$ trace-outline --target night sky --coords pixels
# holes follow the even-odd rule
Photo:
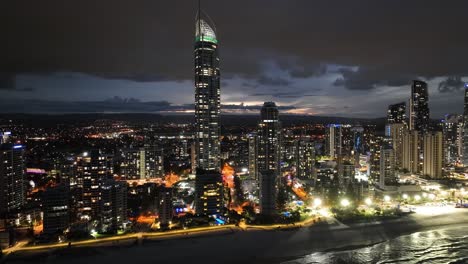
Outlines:
[[[410,81],[416,78],[429,82],[429,102],[432,118],[439,118],[448,113],[461,113],[463,109],[463,85],[468,79],[468,46],[467,21],[468,1],[426,0],[359,1],[263,0],[214,1],[202,0],[202,8],[215,21],[220,48],[222,83],[221,89],[223,112],[242,113],[258,113],[258,106],[264,101],[275,101],[282,106],[282,112],[331,116],[358,117],[385,117],[387,105],[409,100]],[[194,93],[193,76],[193,47],[197,1],[191,0],[149,1],[108,0],[76,1],[51,0],[31,1],[16,0],[0,2],[0,112],[176,112],[193,110]]]

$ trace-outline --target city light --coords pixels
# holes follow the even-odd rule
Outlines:
[[[384,201],[387,202],[389,202],[391,200],[390,196],[386,195],[384,197]]]
[[[402,197],[402,198],[406,200],[407,198],[408,200],[408,195],[407,194],[403,194]]]
[[[436,194],[431,193],[428,195],[429,199],[434,200],[436,196],[434,195]]]
[[[314,206],[317,207],[318,207],[322,204],[322,200],[319,198],[315,198],[313,202]]]
[[[427,193],[423,193],[422,196],[423,198],[427,198],[428,194],[427,196]]]
[[[342,199],[340,203],[342,205],[340,206],[346,207],[350,205],[350,203],[348,199]]]
[[[366,198],[365,201],[366,205],[368,205],[368,206],[372,205],[372,200],[370,198]]]
[[[414,199],[417,201],[421,200],[421,196],[420,195],[416,195],[415,194]]]

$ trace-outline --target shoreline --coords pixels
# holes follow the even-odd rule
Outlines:
[[[467,225],[468,211],[462,209],[451,213],[405,216],[401,218],[377,222],[349,224],[345,225],[330,218],[326,219],[326,223],[320,223],[309,226],[264,230],[260,229],[241,231],[237,228],[226,228],[216,232],[195,234],[185,237],[175,237],[167,238],[157,237],[143,238],[140,243],[135,240],[107,245],[90,245],[68,249],[64,248],[34,252],[14,252],[7,257],[9,261],[20,263],[30,263],[29,259],[45,258],[46,263],[80,263],[84,261],[99,261],[99,263],[127,263],[131,261],[138,263],[186,263],[187,259],[203,262],[207,257],[213,258],[222,263],[280,263],[301,258],[315,252],[325,252],[353,250],[378,244],[403,235],[435,229],[448,228]],[[74,258],[75,253],[93,251],[92,257],[87,254],[79,259]]]

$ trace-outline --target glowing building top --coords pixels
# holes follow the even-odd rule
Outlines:
[[[196,20],[195,29],[196,27],[195,34],[195,41],[198,42],[198,41],[211,42],[217,44],[218,42],[215,32],[211,26],[204,19],[200,18]]]

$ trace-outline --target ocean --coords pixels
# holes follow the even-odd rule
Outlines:
[[[431,264],[448,263],[453,264],[468,263],[468,227],[456,227],[458,228],[438,229],[427,231],[414,233],[402,236],[380,243],[372,245],[355,246],[350,249],[345,248],[328,250],[325,252],[316,252],[291,261],[283,262],[283,264],[305,264],[322,263],[339,264],[368,263],[385,264],[396,263],[419,264]]]

